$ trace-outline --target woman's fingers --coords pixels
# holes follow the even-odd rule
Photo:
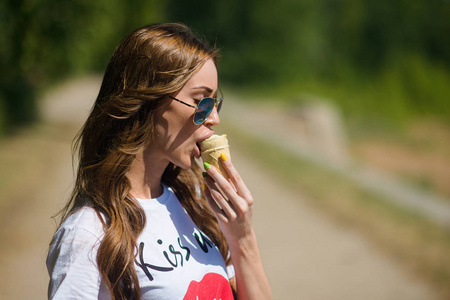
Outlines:
[[[215,167],[205,164],[206,174],[203,175],[207,186],[205,193],[208,203],[216,214],[219,224],[229,243],[233,243],[238,239],[247,235],[252,232],[252,208],[253,200],[251,195],[241,178],[230,161],[225,157],[223,164],[230,176],[229,180],[224,178]]]
[[[209,206],[213,211],[216,214],[217,218],[224,222],[228,221],[227,220],[227,217],[222,209],[213,198],[210,191],[208,187],[206,187],[205,190],[205,195],[207,202]]]
[[[251,193],[248,189],[237,171],[231,161],[226,155],[222,153],[220,157],[222,165],[224,166],[236,190],[237,194],[244,198],[244,199],[248,200],[252,199]]]
[[[229,173],[231,182],[227,180],[219,173],[217,169],[208,165],[205,165],[205,169],[207,169],[207,172],[223,193],[226,198],[230,201],[233,208],[236,214],[240,215],[247,214],[249,207],[253,205],[253,200],[251,195],[241,178],[233,166],[231,162],[225,156],[224,165]],[[216,193],[211,190],[213,197]],[[220,193],[219,189],[216,190]]]
[[[216,209],[213,208],[217,205],[217,209],[222,212],[229,218],[233,219],[236,218],[236,213],[232,207],[231,208],[231,203],[225,199],[218,187],[216,185],[211,177],[206,177],[205,182],[208,188],[206,192],[205,191],[206,196],[211,198],[214,202],[215,205],[212,205],[213,210],[217,213]],[[213,203],[210,203],[210,207],[211,205]]]

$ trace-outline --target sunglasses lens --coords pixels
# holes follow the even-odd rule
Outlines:
[[[197,126],[201,124],[208,118],[212,111],[214,107],[214,99],[210,98],[205,98],[200,101],[198,108],[194,116],[194,122]]]

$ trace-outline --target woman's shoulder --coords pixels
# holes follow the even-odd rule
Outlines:
[[[103,221],[99,219],[99,215],[91,206],[82,206],[71,212],[69,216],[63,221],[57,230],[52,240],[52,244],[63,239],[75,239],[80,236],[84,236],[84,239],[93,239],[98,240],[103,236],[104,232],[103,225]]]
[[[94,209],[88,206],[82,206],[73,211],[62,223],[54,235],[51,243],[49,247],[46,264],[50,276],[49,293],[49,298],[62,299],[76,299],[87,298],[91,299],[102,290],[99,281],[100,276],[96,264],[96,258],[99,245],[103,235],[102,223]],[[80,290],[81,285],[84,289]]]

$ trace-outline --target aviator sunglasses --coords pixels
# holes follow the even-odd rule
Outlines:
[[[197,106],[191,105],[174,97],[170,96],[168,97],[190,107],[195,108],[195,112],[193,117],[193,121],[195,125],[199,125],[203,124],[210,115],[213,110],[214,106],[215,107],[217,108],[217,112],[218,114],[222,106],[223,98],[209,98],[211,97],[204,98],[199,102]]]

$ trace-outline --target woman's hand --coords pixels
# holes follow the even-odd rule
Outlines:
[[[236,275],[237,291],[237,297],[239,300],[248,299],[272,299],[270,286],[264,271],[255,235],[252,224],[253,202],[252,196],[230,160],[223,153],[221,156],[222,163],[230,177],[227,181],[215,168],[205,164],[206,174],[204,174],[206,183],[205,194],[209,205],[216,215],[219,225],[228,243]]]
[[[237,246],[236,243],[248,237],[253,235],[252,217],[253,209],[253,199],[251,194],[230,160],[223,153],[220,157],[223,165],[227,171],[230,178],[229,180],[225,179],[217,170],[215,167],[211,167],[207,164],[205,164],[206,171],[209,176],[204,177],[207,187],[205,194],[209,205],[216,215],[221,229],[225,236],[230,247]]]

